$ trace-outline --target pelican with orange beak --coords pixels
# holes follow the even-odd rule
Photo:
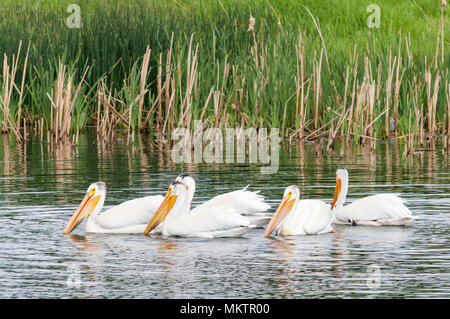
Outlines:
[[[335,232],[331,227],[331,223],[333,219],[332,213],[330,207],[325,202],[318,200],[299,200],[300,196],[300,190],[297,186],[293,185],[286,188],[282,199],[278,207],[268,225],[264,234],[268,238],[273,231],[282,236],[299,235],[310,235]]]
[[[163,236],[196,237],[210,238],[219,237],[236,237],[241,236],[256,226],[250,219],[242,215],[240,211],[234,207],[226,205],[219,205],[220,201],[212,202],[212,205],[207,205],[200,209],[189,210],[192,198],[188,185],[180,181],[176,181],[171,184],[165,197],[159,208],[151,219],[143,233],[146,234],[152,231],[161,224],[161,231]]]
[[[102,182],[97,182],[90,185],[82,201],[64,229],[63,234],[69,234],[82,222],[87,218],[86,229],[86,233],[142,233],[146,227],[147,224],[160,205],[163,199],[161,195],[143,197],[127,201],[104,212],[100,213],[106,197],[106,185]]]
[[[342,224],[361,225],[379,226],[388,225],[406,225],[416,218],[408,208],[404,205],[405,201],[396,194],[388,194],[384,193],[370,196],[359,199],[345,206],[344,205],[348,190],[348,172],[345,168],[341,168],[336,171],[336,185],[334,197],[331,206],[335,218],[334,223]]]

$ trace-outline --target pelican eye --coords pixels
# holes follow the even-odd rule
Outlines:
[[[91,197],[95,194],[96,190],[95,188],[92,188],[89,194],[90,197],[91,195]]]
[[[291,196],[292,194],[292,192],[290,192],[289,191],[288,196]]]

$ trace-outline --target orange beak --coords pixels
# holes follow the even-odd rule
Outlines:
[[[268,225],[265,231],[264,236],[268,238],[273,231],[281,222],[287,215],[292,208],[293,205],[295,201],[295,199],[289,200],[291,196],[286,196],[285,198],[284,196]]]
[[[176,195],[169,195],[171,194],[171,190],[170,187],[166,195],[166,196],[158,209],[155,213],[145,229],[143,234],[147,234],[156,228],[167,216],[173,207],[176,201],[177,197]]]
[[[341,179],[339,178],[337,178],[335,191],[333,201],[331,204],[331,209],[333,209],[336,202],[338,198],[341,191]]]
[[[88,194],[86,194],[79,206],[75,212],[72,216],[63,232],[63,234],[68,234],[72,232],[82,221],[90,215],[95,208],[101,196],[99,196],[93,197]]]

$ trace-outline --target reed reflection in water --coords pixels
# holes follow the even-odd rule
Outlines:
[[[57,148],[31,141],[24,145],[15,145],[3,136],[0,147],[0,298],[221,298],[386,297],[449,297],[449,237],[450,185],[449,158],[437,152],[427,152],[409,159],[402,158],[402,145],[394,143],[378,144],[374,153],[367,148],[346,148],[341,160],[339,146],[334,153],[316,155],[315,145],[308,143],[282,144],[279,171],[272,175],[260,175],[260,164],[174,164],[169,153],[143,137],[137,137],[134,145],[128,146],[122,141],[104,146],[89,135],[80,135],[78,147],[67,145]],[[350,172],[350,187],[347,201],[382,192],[400,193],[408,202],[408,207],[420,218],[407,227],[362,227],[336,226],[336,234],[264,239],[263,229],[255,229],[242,238],[227,238],[210,240],[191,238],[165,238],[161,236],[86,234],[82,223],[70,236],[62,236],[62,231],[90,183],[103,179],[108,189],[105,209],[132,198],[165,193],[170,182],[181,172],[190,172],[198,182],[193,206],[221,193],[241,188],[251,183],[250,190],[261,190],[273,212],[281,199],[285,187],[292,184],[300,185],[302,198],[315,198],[332,202],[336,170],[341,164]],[[371,282],[372,268],[379,269],[379,281]]]

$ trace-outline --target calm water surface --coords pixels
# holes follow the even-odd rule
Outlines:
[[[106,148],[99,146],[87,136],[83,136],[78,147],[63,146],[58,149],[31,142],[24,146],[9,145],[7,138],[0,141],[0,298],[295,298],[450,297],[450,242],[449,238],[450,214],[450,159],[437,152],[428,152],[410,161],[401,158],[401,144],[379,144],[374,155],[362,149],[347,151],[343,159],[339,160],[339,153],[317,157],[311,144],[285,145],[281,148],[279,172],[273,175],[260,175],[260,166],[245,164],[211,164],[181,165],[172,163],[169,153],[152,149],[147,141],[138,140],[135,147],[126,147],[122,142]],[[274,211],[281,199],[285,187],[292,184],[301,186],[303,198],[317,198],[330,202],[333,196],[336,170],[341,163],[350,171],[349,202],[361,197],[382,192],[397,192],[408,201],[409,208],[420,218],[409,227],[366,227],[336,226],[336,234],[265,239],[262,229],[255,229],[242,238],[212,239],[165,238],[160,236],[86,234],[83,223],[69,237],[61,234],[68,220],[80,202],[90,182],[102,180],[106,183],[108,190],[105,209],[129,199],[154,194],[164,194],[171,181],[181,172],[189,172],[198,180],[194,206],[217,194],[251,185],[251,190],[260,190]]]

